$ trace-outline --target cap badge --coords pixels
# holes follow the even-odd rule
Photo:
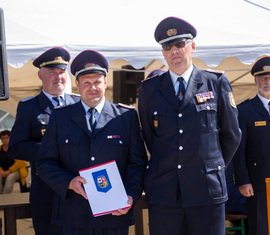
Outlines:
[[[263,67],[263,71],[270,71],[270,66],[268,65],[264,66]]]
[[[88,63],[86,64],[85,64],[84,68],[86,68],[95,67],[96,65],[92,63]]]
[[[175,36],[177,34],[177,30],[174,28],[172,29],[168,29],[167,32],[167,36],[172,37],[170,36]]]
[[[57,58],[56,56],[54,60],[57,61],[64,61],[64,60],[61,56],[57,56]]]

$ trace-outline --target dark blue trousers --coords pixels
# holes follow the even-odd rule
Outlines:
[[[225,235],[225,207],[224,203],[221,204],[206,206],[191,207],[185,208],[178,206],[173,207],[160,205],[149,205],[149,221],[150,235],[211,235]]]
[[[255,195],[247,198],[248,217],[249,233],[247,234],[254,235],[268,235],[268,226],[267,213],[267,209],[266,192],[262,190],[263,191],[255,191]]]
[[[108,229],[98,228],[88,229],[72,228],[64,227],[63,230],[63,235],[128,235],[129,228],[127,227],[116,229]]]

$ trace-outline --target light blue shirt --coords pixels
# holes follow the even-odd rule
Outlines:
[[[178,79],[177,81],[178,77],[183,77],[184,81],[183,82],[186,90],[188,85],[188,84],[191,74],[193,70],[193,65],[191,65],[183,74],[179,75],[178,75],[170,70],[169,71],[172,81],[175,91],[175,94],[177,94],[179,86],[179,82]]]
[[[268,113],[270,112],[269,107],[269,102],[270,100],[267,99],[259,94],[258,95],[259,99],[261,100]]]
[[[48,93],[43,90],[41,91],[46,95],[53,105],[55,108],[58,104],[57,101],[53,100],[53,97],[56,97]],[[64,93],[60,95],[60,106],[66,105],[65,104],[65,100]]]
[[[101,112],[104,106],[105,102],[105,97],[103,97],[100,103],[95,107],[94,107],[96,110],[95,114],[95,118],[96,122],[98,122],[100,115]],[[85,116],[88,129],[91,131],[91,128],[89,122],[90,117],[90,113],[87,111],[91,108],[88,105],[81,100],[81,102],[85,110],[86,115]]]

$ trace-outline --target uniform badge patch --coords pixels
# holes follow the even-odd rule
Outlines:
[[[255,126],[266,126],[267,125],[266,121],[257,121],[253,124],[255,124]]]
[[[46,126],[48,125],[49,121],[49,116],[48,114],[44,114],[42,113],[37,116],[37,120],[41,125],[41,129],[40,129],[42,137],[44,135],[46,130]]]
[[[119,135],[109,135],[108,134],[107,139],[118,139],[122,137]]]
[[[209,92],[200,93],[196,94],[196,99],[199,104],[202,103],[206,102],[207,100],[215,98],[214,97],[213,92],[211,91],[207,91]]]
[[[232,92],[228,92],[228,96],[230,101],[230,103],[232,107],[236,108],[236,105],[233,94]]]
[[[158,128],[158,124],[159,126],[158,121],[158,115],[157,117],[158,112],[156,111],[154,111],[153,116],[153,122],[154,128]]]
[[[112,188],[110,180],[108,175],[106,169],[103,169],[92,173],[93,178],[96,186],[97,191],[106,193],[107,192]]]

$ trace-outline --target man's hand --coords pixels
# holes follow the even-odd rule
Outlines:
[[[5,171],[2,169],[0,169],[0,175],[4,178],[6,178],[10,173],[10,171],[9,170]]]
[[[246,184],[239,186],[239,190],[242,195],[246,197],[249,197],[254,196],[254,191],[252,185],[253,184]]]
[[[128,196],[128,202],[127,202],[130,207],[125,209],[119,209],[113,212],[112,211],[112,215],[119,216],[123,215],[128,213],[128,212],[131,208],[133,204],[133,198],[130,196]]]
[[[85,198],[87,200],[88,200],[87,196],[83,187],[83,184],[86,184],[86,180],[82,177],[80,176],[78,176],[76,177],[71,180],[68,188],[72,190],[78,194],[79,194]]]

